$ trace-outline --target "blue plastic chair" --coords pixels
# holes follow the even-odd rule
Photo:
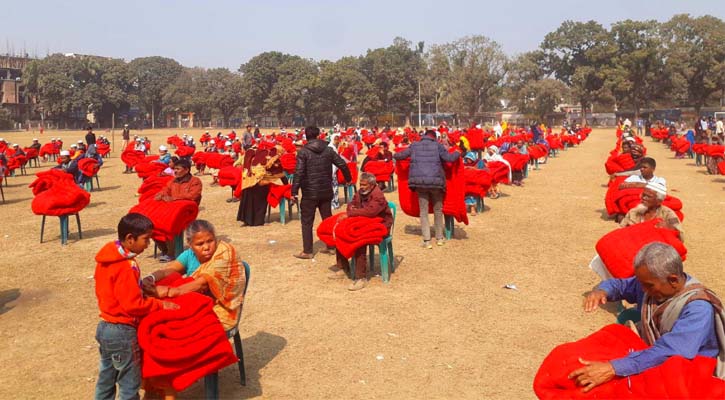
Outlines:
[[[75,214],[78,231],[79,239],[82,239],[82,232],[80,220],[79,213],[72,214],[64,215],[59,216],[60,226],[61,244],[66,245],[68,240],[69,234],[69,216]],[[44,231],[46,219],[46,215],[43,215],[41,221],[40,242],[42,245],[43,241]],[[3,203],[4,201],[4,194],[3,196]]]
[[[392,239],[393,240],[394,225],[397,212],[397,206],[392,202],[388,202],[388,204],[391,209],[393,216],[393,224],[390,230],[390,234],[377,245],[380,256],[380,266],[382,279],[384,283],[389,283],[390,278],[390,274],[394,272],[395,268],[395,262]],[[375,259],[375,245],[368,245],[368,264],[370,272],[374,269]],[[355,275],[355,258],[353,257],[350,263],[350,269],[353,280]]]
[[[446,240],[450,240],[452,237],[454,232],[455,226],[455,221],[453,217],[451,216],[444,215],[444,223],[445,223],[444,227],[444,231]]]
[[[227,339],[233,338],[234,341],[235,353],[239,359],[238,364],[241,386],[246,386],[246,374],[244,364],[244,357],[241,337],[239,333],[239,325],[242,315],[243,303],[239,308],[237,318],[237,322],[234,327],[226,331]],[[218,372],[215,372],[204,377],[206,398],[209,399],[218,399],[219,395],[218,384]],[[245,273],[245,286],[243,292],[243,298],[246,298],[246,293],[248,288],[251,275],[250,265],[244,261],[242,261]]]

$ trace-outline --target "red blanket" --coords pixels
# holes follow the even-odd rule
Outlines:
[[[207,154],[205,158],[204,162],[208,167],[216,169],[220,169],[224,167],[231,166],[233,165],[234,161],[228,154],[214,153],[205,153]]]
[[[508,161],[511,166],[512,171],[521,171],[525,168],[529,161],[529,156],[525,154],[515,153],[506,153],[501,156],[507,161]]]
[[[38,157],[38,150],[37,150],[34,148],[24,148],[25,155],[28,160],[34,159]]]
[[[485,197],[492,183],[492,177],[489,171],[481,170],[471,167],[465,167],[464,171],[465,183],[465,194]]]
[[[296,169],[296,153],[287,152],[280,156],[280,164],[285,172],[290,174],[294,174]]]
[[[528,151],[530,159],[538,159],[546,157],[548,154],[548,149],[543,145],[531,145],[528,147]]]
[[[352,180],[351,184],[355,185],[357,183],[358,177],[358,173],[357,164],[353,162],[352,162],[347,163],[347,164],[351,174]],[[338,169],[336,175],[337,175],[338,183],[340,184],[344,184],[345,180],[344,176],[341,170]]]
[[[177,200],[169,202],[159,201],[150,198],[132,207],[129,211],[139,213],[149,218],[154,223],[154,237],[170,240],[175,236],[181,233],[190,223],[196,219],[198,212],[198,206],[195,201],[187,200]]]
[[[605,164],[605,168],[608,175],[612,175],[612,174],[633,169],[636,165],[630,153],[625,153],[623,154],[617,155],[609,157]]]
[[[182,145],[180,144],[181,145],[177,145],[177,149],[175,152],[176,155],[183,158],[184,157],[188,157],[195,153],[193,152],[195,151],[194,147]]]
[[[163,310],[152,312],[141,321],[138,330],[138,342],[143,351],[142,377],[159,379],[170,383],[176,391],[182,391],[202,377],[235,363],[237,359],[221,324],[213,311],[213,299],[200,293],[193,292],[169,300],[180,305],[179,310]],[[179,278],[178,283],[187,281]],[[163,283],[168,283],[166,278]]]
[[[373,161],[369,161],[365,163],[364,172],[369,172],[376,176],[376,182],[388,182],[394,170],[394,166],[392,161],[381,161],[375,160]]]
[[[317,235],[326,245],[336,247],[338,252],[346,258],[351,258],[357,249],[367,245],[378,245],[387,235],[387,229],[382,223],[382,218],[354,217],[345,218],[342,222],[336,221],[342,213],[333,216],[322,221],[317,230]]]
[[[705,152],[708,156],[716,158],[721,157],[725,157],[725,146],[721,145],[707,145],[705,148]]]
[[[241,181],[242,168],[237,167],[229,166],[221,169],[219,171],[218,177],[220,186],[229,186],[235,188]]]
[[[30,185],[35,195],[30,207],[35,215],[60,216],[78,213],[90,203],[90,194],[77,186],[71,175],[59,170],[50,170],[35,174],[38,178]]]
[[[154,176],[158,175],[168,167],[168,165],[160,162],[154,161],[149,162],[143,162],[137,163],[134,167],[136,171],[139,178],[145,179]]]
[[[168,182],[172,180],[174,176],[166,175],[160,176],[152,176],[144,180],[141,185],[137,191],[140,195],[139,199],[139,203],[143,202],[148,199],[153,197],[164,188],[167,186]]]
[[[605,196],[605,206],[609,215],[626,214],[629,210],[641,203],[641,194],[644,188],[639,188],[619,189],[619,186],[625,181],[627,177],[618,177],[609,182],[609,187]],[[685,220],[682,211],[682,202],[677,198],[667,195],[663,201],[663,205],[673,210],[677,215],[681,221]]]
[[[284,197],[286,199],[291,199],[291,184],[283,185],[278,185],[270,182],[269,187],[269,192],[267,198],[267,202],[272,208],[276,208]]]
[[[491,161],[486,163],[486,165],[489,169],[491,173],[493,183],[501,183],[508,184],[510,181],[509,177],[510,173],[510,169],[508,165],[502,162],[498,161]]]
[[[616,359],[627,355],[630,349],[637,351],[647,348],[646,344],[630,329],[622,325],[609,325],[587,337],[575,342],[562,344],[553,349],[544,360],[534,379],[533,388],[539,399],[548,400],[563,399],[725,399],[725,381],[713,377],[716,361],[712,358],[697,356],[691,361],[678,356],[670,357],[664,364],[628,378],[618,377],[585,393],[567,376],[573,371],[583,366],[578,360],[599,361]]]
[[[725,161],[722,161],[717,164],[718,171],[720,175],[725,175]]]
[[[482,150],[485,148],[484,139],[484,134],[483,130],[478,128],[472,127],[466,132],[465,137],[467,138],[471,150]]]
[[[99,170],[98,160],[91,158],[84,158],[78,161],[78,167],[81,172],[84,176],[91,177],[95,175]]]
[[[145,157],[145,153],[141,151],[133,150],[124,150],[121,155],[121,159],[125,165],[129,167],[133,167],[140,162],[144,161]]]
[[[45,157],[49,155],[55,154],[59,154],[60,150],[52,143],[45,143],[41,148],[39,154],[41,157]]]
[[[596,243],[595,249],[610,273],[616,278],[627,278],[634,275],[634,268],[633,264],[635,256],[645,245],[655,242],[662,242],[673,246],[685,261],[687,250],[684,245],[678,238],[678,231],[654,227],[660,220],[656,219],[614,230],[605,235]]]
[[[98,143],[96,148],[98,153],[101,157],[105,157],[106,155],[110,153],[111,149],[110,145],[109,145],[102,143]]]

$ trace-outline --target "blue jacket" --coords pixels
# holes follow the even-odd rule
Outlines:
[[[425,135],[420,141],[412,143],[409,147],[394,155],[395,160],[411,159],[408,184],[411,189],[445,189],[446,183],[443,162],[452,162],[457,160],[460,156],[460,152],[449,153],[444,146],[431,137]]]

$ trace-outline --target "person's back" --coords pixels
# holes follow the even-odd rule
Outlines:
[[[96,143],[96,138],[95,134],[91,131],[89,130],[87,134],[85,136],[85,140],[88,146],[97,144]]]
[[[343,171],[343,175],[347,171],[345,178],[349,181],[351,179],[349,171],[345,162],[333,149],[329,147],[326,141],[318,139],[312,139],[303,148],[298,151],[297,159],[298,163],[298,168],[296,172],[292,192],[296,193],[297,189],[301,189],[303,197],[319,199],[327,199],[332,198],[333,194],[332,189],[332,166],[334,165]]]

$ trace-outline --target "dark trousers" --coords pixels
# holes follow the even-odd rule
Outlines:
[[[369,246],[365,245],[358,249],[356,251],[353,257],[355,258],[355,275],[354,279],[362,279],[366,278],[367,274],[367,261],[366,252]],[[348,260],[338,252],[337,252],[336,256],[337,260],[337,266],[342,269],[346,271],[346,272],[350,270],[350,265]]]
[[[244,222],[246,226],[260,226],[264,225],[268,205],[267,198],[269,191],[269,185],[255,185],[242,191],[241,202],[240,200],[237,217],[237,221]]]
[[[303,196],[300,202],[301,224],[303,243],[303,252],[309,254],[313,254],[313,228],[316,210],[318,209],[323,220],[332,216],[331,205],[332,198],[324,199],[310,199]]]

